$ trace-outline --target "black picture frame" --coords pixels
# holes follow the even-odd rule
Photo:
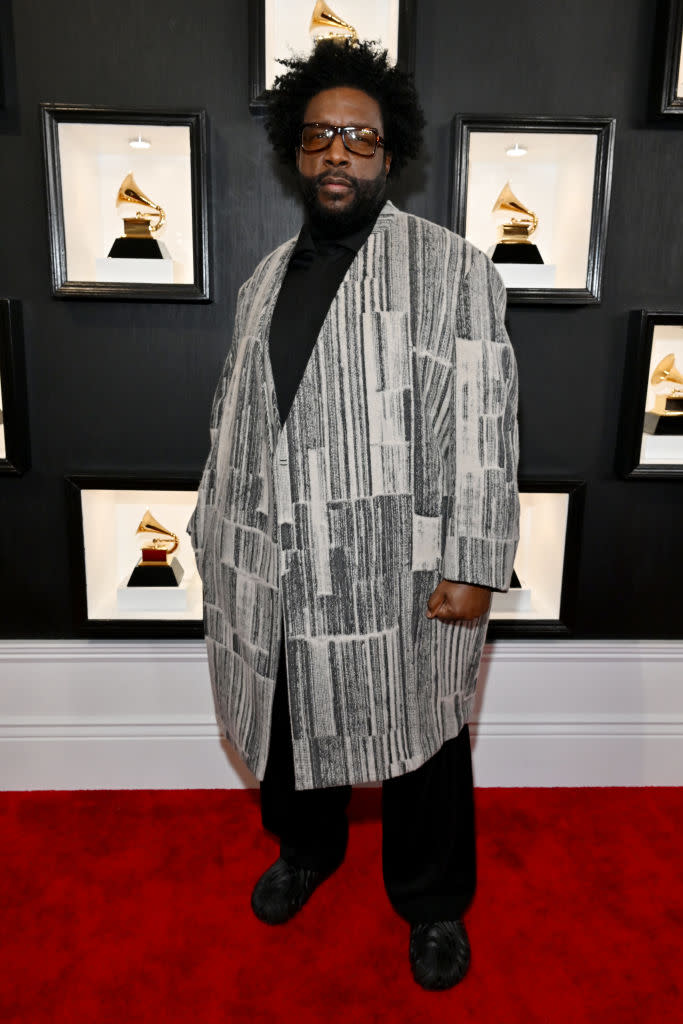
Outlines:
[[[4,435],[5,455],[0,457],[0,476],[20,476],[30,467],[30,454],[25,362],[23,339],[21,305],[17,299],[0,298],[0,407],[2,411],[2,421],[0,428]]]
[[[257,116],[264,114],[267,103],[266,74],[266,0],[247,0],[248,9],[249,57],[249,108],[251,113]],[[405,71],[413,74],[415,69],[416,0],[399,0],[398,51],[398,65]]]
[[[452,124],[452,171],[450,205],[450,228],[464,237],[466,225],[470,138],[474,132],[519,133],[592,134],[596,136],[596,153],[586,280],[585,288],[507,288],[507,295],[509,304],[598,304],[601,298],[604,257],[609,215],[616,120],[611,117],[578,117],[559,119],[546,116],[458,114],[454,118]]]
[[[521,479],[518,484],[520,493],[567,493],[568,500],[559,615],[557,619],[524,618],[513,619],[489,618],[487,640],[523,638],[570,638],[575,628],[578,587],[579,560],[586,489],[586,482],[581,480],[553,479]]]
[[[120,490],[197,491],[200,478],[185,476],[109,476],[101,474],[71,474],[65,478],[68,529],[72,571],[70,583],[73,626],[77,636],[87,637],[133,639],[151,638],[155,639],[190,638],[204,637],[203,619],[146,619],[128,618],[104,619],[90,618],[88,613],[87,582],[82,496],[83,490]]]
[[[71,298],[184,302],[209,302],[210,298],[207,117],[204,110],[170,112],[166,110],[113,108],[102,106],[76,106],[68,104],[44,102],[40,104],[43,143],[50,253],[52,295],[59,298]],[[67,273],[67,261],[58,130],[61,122],[112,125],[188,126],[190,135],[193,262],[193,283],[180,284],[123,283],[70,280]]]
[[[678,93],[678,84],[683,56],[683,0],[668,0],[664,20],[664,30],[659,51],[662,67],[660,78],[661,88],[658,113],[662,116],[683,116],[683,96]]]
[[[641,310],[632,311],[629,320],[629,337],[623,384],[621,426],[617,454],[617,470],[624,479],[683,479],[683,457],[680,463],[641,462],[641,455],[645,423],[646,403],[655,330],[659,326],[673,326],[683,328],[683,311]]]

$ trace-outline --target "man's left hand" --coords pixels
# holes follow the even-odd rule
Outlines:
[[[471,584],[455,582],[442,579],[433,592],[428,600],[427,618],[437,618],[444,622],[453,622],[463,620],[472,620],[482,615],[488,610],[491,599],[491,591],[488,587]]]

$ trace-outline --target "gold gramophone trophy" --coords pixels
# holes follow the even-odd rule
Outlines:
[[[123,213],[124,235],[116,239],[108,255],[110,258],[161,259],[165,256],[157,239],[152,236],[164,226],[166,219],[165,211],[142,191],[133,178],[133,174],[129,173],[119,187],[116,202],[116,209]]]
[[[358,37],[356,29],[333,12],[329,6],[322,0],[318,0],[313,11],[309,28],[309,32],[316,43],[326,39],[335,40],[341,42],[347,39],[352,43],[358,42]]]
[[[185,573],[177,558],[172,558],[169,563],[169,555],[176,551],[179,545],[178,536],[165,528],[155,519],[147,509],[135,533],[146,536],[142,546],[141,558],[132,573],[127,583],[127,587],[175,587],[179,585]],[[148,535],[152,535],[151,541]]]
[[[530,239],[538,225],[538,216],[526,207],[513,193],[508,180],[501,191],[491,211],[496,221],[497,229],[497,243],[491,258],[494,263],[543,264],[543,260],[537,247]]]
[[[654,408],[645,412],[643,432],[653,435],[683,435],[683,376],[675,365],[675,353],[668,353],[657,365],[652,374],[650,383],[659,390],[655,395]]]

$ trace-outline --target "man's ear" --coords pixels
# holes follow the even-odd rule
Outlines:
[[[299,146],[295,147],[295,162],[297,170],[299,170],[300,158],[300,153],[301,151]]]
[[[388,176],[392,160],[392,152],[385,152],[384,158],[384,162],[385,174]]]

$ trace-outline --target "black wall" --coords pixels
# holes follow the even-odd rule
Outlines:
[[[70,610],[70,568],[64,476],[75,473],[199,475],[207,450],[209,405],[230,338],[236,291],[261,257],[299,228],[298,206],[273,165],[261,124],[248,113],[247,0],[121,0],[109,7],[96,0],[71,0],[67,5],[18,0],[13,3],[18,105],[18,123],[0,136],[0,294],[22,300],[33,467],[22,478],[0,478],[0,632],[7,637],[66,637],[74,634]],[[682,489],[676,481],[623,481],[616,475],[615,462],[629,311],[636,308],[683,310],[683,130],[651,119],[652,70],[656,52],[655,4],[650,0],[488,0],[487,4],[418,0],[416,82],[428,117],[425,158],[400,181],[392,198],[404,208],[446,225],[450,170],[450,121],[456,112],[565,116],[608,115],[617,117],[616,151],[602,303],[596,307],[510,307],[508,325],[518,358],[521,386],[522,476],[584,479],[588,483],[579,562],[577,636],[683,637]],[[47,227],[38,105],[41,100],[126,107],[205,108],[209,118],[213,302],[207,305],[58,300],[50,297]]]

